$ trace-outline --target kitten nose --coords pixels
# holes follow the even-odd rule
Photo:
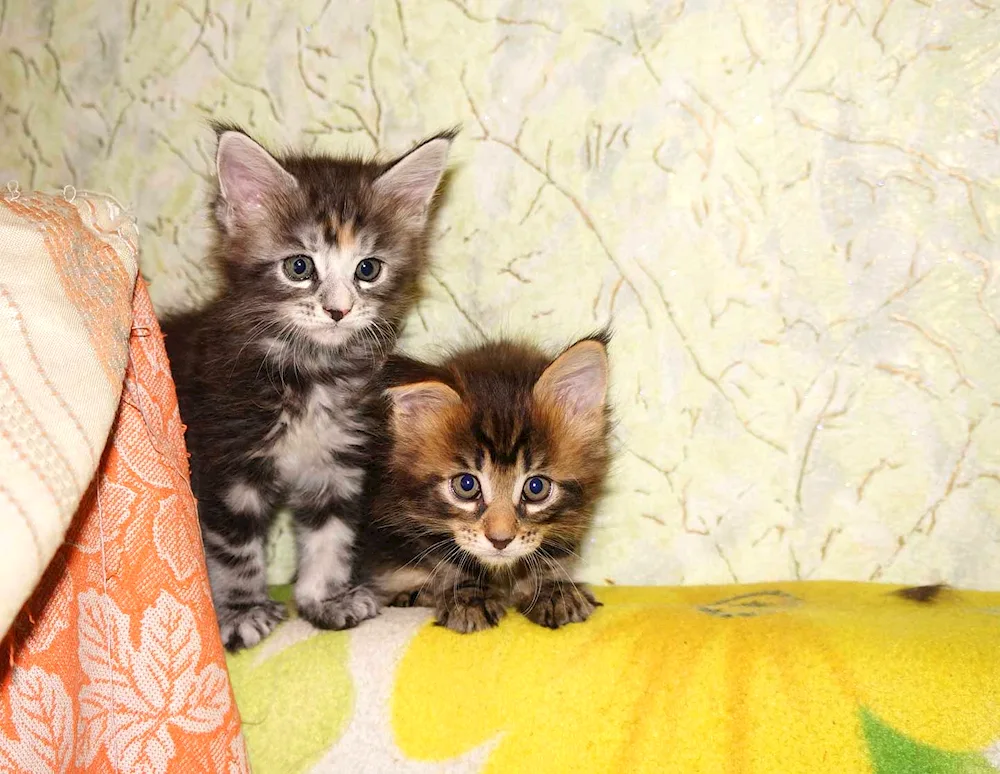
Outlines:
[[[513,538],[495,538],[487,536],[490,541],[498,550],[502,550],[512,542]]]
[[[339,322],[351,312],[351,308],[343,309],[335,309],[326,309],[327,314],[336,322]]]

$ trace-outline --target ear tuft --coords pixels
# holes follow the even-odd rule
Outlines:
[[[222,132],[219,138],[216,163],[221,195],[227,215],[223,224],[228,228],[233,217],[246,222],[259,216],[267,199],[294,191],[298,186],[297,181],[260,145],[240,131],[230,129]]]
[[[385,391],[392,403],[394,420],[417,420],[461,403],[461,398],[452,388],[439,381],[424,381],[390,388]]]
[[[424,215],[444,173],[451,145],[456,133],[455,129],[438,135],[425,141],[390,165],[374,182],[374,190],[377,195],[397,199],[415,215]]]
[[[567,349],[548,366],[536,383],[533,392],[537,400],[556,405],[573,418],[601,409],[605,405],[608,383],[608,362],[606,348],[602,340],[596,339],[586,339],[575,344]]]

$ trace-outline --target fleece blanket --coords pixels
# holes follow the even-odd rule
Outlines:
[[[393,610],[349,633],[319,633],[298,619],[286,623],[256,649],[228,658],[253,769],[257,774],[311,772],[661,772],[753,774],[836,772],[840,774],[934,774],[1000,771],[1000,594],[944,590],[914,598],[901,597],[896,586],[844,583],[786,583],[773,585],[675,588],[599,588],[597,594],[604,604],[589,622],[550,632],[513,613],[492,631],[462,637],[432,624],[427,609]]]

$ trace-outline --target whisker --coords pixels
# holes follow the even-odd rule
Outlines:
[[[418,590],[418,594],[422,592],[432,581],[438,572],[446,563],[450,563],[455,556],[462,550],[456,545],[453,549],[446,554],[435,566],[427,578]]]
[[[529,563],[529,568],[532,574],[534,586],[534,590],[531,602],[527,607],[525,612],[532,610],[537,602],[540,594],[541,582],[539,572],[538,557],[533,554],[528,555]]]
[[[539,548],[538,552],[540,557],[545,561],[550,568],[561,573],[566,580],[571,585],[575,585],[575,582],[562,565],[551,557],[544,549]]]
[[[550,532],[546,537],[547,541],[553,544],[560,549],[565,551],[578,560],[582,560],[582,558],[571,545],[559,537],[558,533],[554,534]]]
[[[415,557],[403,565],[401,569],[405,569],[413,565],[418,563],[429,554],[439,547],[447,544],[452,541],[450,537],[447,537],[433,544]]]

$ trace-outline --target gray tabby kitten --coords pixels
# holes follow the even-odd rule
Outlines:
[[[255,645],[285,617],[284,607],[267,596],[264,545],[277,508],[288,505],[293,511],[298,554],[294,599],[299,614],[318,628],[346,629],[378,613],[377,601],[366,587],[353,584],[354,543],[361,526],[361,499],[377,417],[378,397],[369,385],[395,342],[403,317],[413,303],[427,260],[428,210],[443,173],[454,132],[438,134],[389,164],[313,155],[273,156],[238,128],[218,126],[216,238],[210,257],[223,269],[221,293],[202,310],[165,320],[164,327],[191,459],[192,486],[197,499],[213,599],[224,645],[232,650]]]

